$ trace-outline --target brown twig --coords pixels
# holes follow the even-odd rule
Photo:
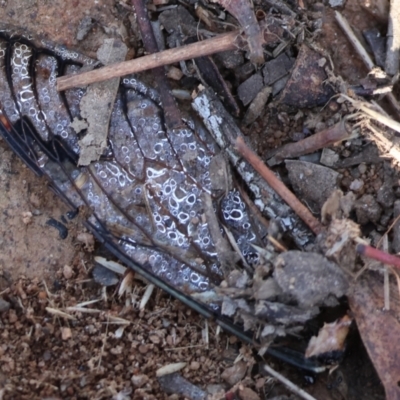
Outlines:
[[[337,142],[348,139],[350,135],[346,129],[344,121],[342,121],[307,138],[294,143],[290,143],[283,146],[276,152],[272,158],[273,164],[279,163],[287,158],[295,158],[318,150],[329,146]],[[268,165],[271,165],[270,161]]]
[[[184,46],[171,49],[145,56],[132,60],[114,64],[109,66],[79,74],[63,76],[57,79],[57,91],[63,91],[75,87],[85,86],[89,84],[142,71],[175,63],[181,61],[192,59],[197,57],[206,56],[224,51],[232,50],[236,48],[236,39],[240,33],[236,31],[218,35],[213,38],[205,40]]]
[[[242,137],[238,137],[235,142],[235,146],[237,150],[252,166],[263,178],[282,198],[311,229],[316,235],[323,231],[323,226],[297,198],[275,175],[264,163],[245,143]]]
[[[356,251],[360,254],[373,259],[389,265],[395,266],[396,268],[400,268],[400,258],[394,255],[392,255],[381,250],[375,248],[371,246],[363,244],[358,244],[356,247]]]

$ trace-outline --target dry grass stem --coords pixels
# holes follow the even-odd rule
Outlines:
[[[186,367],[187,363],[185,362],[180,362],[176,363],[172,363],[164,366],[160,368],[156,371],[156,376],[159,377],[177,372],[181,370]]]
[[[86,307],[88,305],[94,304],[99,302],[103,300],[101,299],[94,299],[96,300],[91,300],[83,302],[76,304],[76,307]]]
[[[278,251],[283,252],[288,251],[288,249],[276,239],[273,236],[269,235],[268,234],[267,238],[271,243]]]
[[[278,380],[283,384],[292,392],[297,395],[306,400],[317,400],[317,399],[310,395],[295,384],[276,371],[266,364],[263,364],[262,368],[269,374],[271,375]]]
[[[106,323],[110,325],[115,324],[127,325],[131,324],[131,321],[127,320],[123,318],[110,315],[107,316],[108,319]]]
[[[203,344],[199,345],[195,345],[185,346],[169,348],[166,348],[163,350],[168,351],[177,351],[184,350],[190,348],[206,348],[206,344]]]
[[[124,275],[127,269],[127,268],[119,263],[105,259],[104,257],[96,256],[94,259],[97,263],[110,270],[121,275]]]
[[[133,280],[135,278],[135,274],[133,271],[129,271],[123,279],[118,290],[118,295],[120,298],[123,294],[132,292]]]
[[[368,70],[371,70],[376,67],[373,61],[364,47],[358,39],[354,33],[348,22],[345,17],[341,15],[338,11],[335,11],[335,16],[337,21],[339,25],[342,29],[352,45],[362,59]],[[385,97],[396,111],[399,116],[400,114],[400,107],[393,93],[386,93]]]
[[[336,20],[343,31],[361,58],[368,69],[369,70],[374,69],[375,65],[373,61],[354,33],[347,20],[339,11],[335,11],[335,16]]]
[[[75,317],[60,310],[55,308],[50,307],[46,307],[46,311],[55,316],[60,317],[65,319],[74,320],[75,320]]]
[[[94,314],[98,314],[102,312],[101,310],[90,308],[74,306],[69,306],[71,307],[66,307],[66,310],[72,312],[77,312]]]
[[[153,284],[149,284],[146,288],[142,298],[140,302],[139,309],[139,310],[143,310],[148,302],[155,288],[155,285]]]
[[[358,109],[364,113],[369,117],[383,124],[399,133],[400,133],[400,123],[389,117],[371,108],[371,106],[366,102],[361,101],[353,99],[345,94],[340,95],[348,101],[351,102],[354,107]]]

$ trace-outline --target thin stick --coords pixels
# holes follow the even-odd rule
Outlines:
[[[235,144],[236,148],[243,158],[245,158],[262,177],[282,198],[297,214],[310,228],[316,235],[323,231],[323,226],[321,224],[311,213],[297,198],[275,175],[264,163],[245,143],[242,137],[237,137]]]
[[[342,121],[326,129],[297,142],[287,144],[283,146],[276,152],[268,163],[270,166],[279,163],[288,158],[295,158],[307,154],[309,154],[322,148],[328,147],[335,143],[349,139],[351,133],[347,132],[344,121]]]
[[[389,266],[385,265],[383,265],[384,271],[383,269],[384,279],[384,307],[386,311],[390,311],[390,298],[389,277]],[[388,252],[388,237],[386,233],[383,237],[382,247],[383,251]]]
[[[340,95],[344,98],[353,104],[352,105],[366,114],[370,117],[392,129],[399,133],[400,133],[400,123],[389,117],[377,111],[372,109],[370,104],[362,101],[355,100],[348,96],[343,94]]]
[[[373,61],[363,46],[355,35],[346,18],[341,15],[338,11],[335,11],[335,16],[338,23],[352,45],[364,62],[368,70],[372,70],[375,66]],[[393,108],[394,108],[398,115],[400,115],[400,107],[393,93],[388,93],[384,96],[389,102]],[[394,1],[400,1],[396,0]]]
[[[355,35],[346,18],[341,15],[338,11],[335,11],[335,16],[336,20],[347,37],[353,46],[364,62],[364,63],[369,70],[373,69],[375,65],[371,58],[365,49],[361,44],[358,39]]]
[[[57,91],[63,91],[75,87],[85,86],[89,84],[146,70],[175,63],[176,62],[182,61],[235,49],[236,48],[235,41],[239,34],[239,30],[219,35],[212,38],[184,46],[171,49],[145,56],[133,60],[117,63],[109,66],[79,74],[63,76],[57,79]]]
[[[306,400],[318,400],[312,396],[299,387],[279,373],[266,364],[263,364],[263,368],[267,373],[271,375],[285,385],[290,391]]]
[[[395,76],[399,72],[400,50],[400,0],[391,0],[389,18],[388,24],[387,41],[387,48],[385,64],[385,70],[387,74],[391,76]]]
[[[356,251],[360,254],[378,261],[382,262],[382,263],[391,265],[397,267],[395,268],[400,268],[400,258],[396,256],[382,251],[371,246],[362,244],[358,244],[356,247]]]

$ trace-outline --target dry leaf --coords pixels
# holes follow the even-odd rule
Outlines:
[[[400,312],[400,303],[397,291],[395,285],[391,285],[391,311],[384,311],[383,285],[383,281],[377,273],[371,272],[362,276],[357,282],[352,293],[349,297],[349,303],[361,335],[364,344],[379,376],[385,389],[387,400],[396,400],[400,399],[400,389],[399,385],[400,379],[400,323],[398,319]]]
[[[323,356],[328,353],[336,352],[337,351],[342,352],[344,349],[345,342],[352,320],[347,314],[344,317],[332,323],[325,323],[323,327],[319,330],[318,336],[313,336],[310,340],[305,355],[307,358],[317,356]]]

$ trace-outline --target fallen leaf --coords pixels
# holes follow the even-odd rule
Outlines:
[[[372,271],[363,275],[356,283],[353,291],[349,298],[349,303],[362,338],[364,344],[385,389],[387,400],[400,400],[400,389],[399,385],[400,381],[400,324],[398,317],[400,310],[400,303],[398,293],[394,285],[391,285],[390,296],[391,294],[391,310],[388,311],[384,310],[383,285],[383,281],[377,273]]]

